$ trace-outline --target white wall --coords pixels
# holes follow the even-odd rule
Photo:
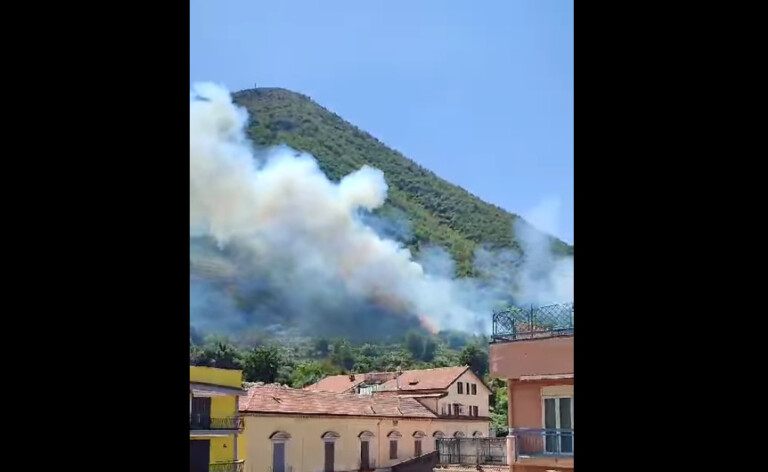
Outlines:
[[[489,399],[490,391],[486,388],[482,382],[471,370],[467,370],[460,378],[449,387],[447,396],[439,399],[437,414],[443,414],[443,405],[453,404],[457,403],[462,405],[462,415],[469,415],[469,410],[468,406],[478,406],[478,416],[485,417],[489,417]],[[467,383],[471,384],[476,384],[477,394],[473,395],[467,392]],[[458,394],[458,384],[460,381],[463,385],[463,394]],[[487,434],[487,429],[484,434]]]

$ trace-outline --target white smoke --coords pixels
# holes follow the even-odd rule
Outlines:
[[[517,237],[526,255],[520,271],[520,280],[519,293],[525,297],[524,302],[538,305],[545,304],[574,302],[574,272],[573,257],[555,257],[551,248],[551,239],[547,234],[556,234],[558,230],[557,222],[560,209],[560,201],[554,197],[545,200],[525,214],[531,225],[526,224],[521,220],[517,220],[514,229]]]
[[[271,284],[291,296],[292,309],[311,310],[317,304],[343,311],[347,299],[369,300],[406,314],[415,314],[434,326],[475,331],[487,329],[492,301],[487,292],[488,284],[481,286],[474,280],[457,280],[446,273],[454,265],[447,253],[438,251],[423,254],[430,262],[427,267],[440,267],[434,271],[427,270],[413,259],[409,250],[398,243],[380,236],[358,216],[360,210],[375,210],[383,205],[387,195],[387,184],[381,171],[366,166],[335,183],[327,179],[312,157],[285,147],[271,149],[262,159],[256,156],[245,136],[248,113],[232,104],[230,94],[223,88],[210,83],[194,86],[190,103],[190,237],[211,236],[222,247],[234,244],[250,252],[250,263],[269,274]],[[532,279],[525,282],[529,290],[537,289]]]

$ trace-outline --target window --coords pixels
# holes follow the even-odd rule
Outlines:
[[[388,434],[389,442],[389,459],[398,459],[398,440],[402,437],[400,433],[396,431],[392,431]]]
[[[470,393],[470,386],[469,382],[466,382],[466,394],[469,395]]]
[[[192,429],[210,429],[211,425],[211,397],[197,397],[192,398],[191,409],[191,419],[190,421]]]
[[[285,457],[285,450],[286,442],[292,438],[288,433],[282,431],[278,431],[269,436],[273,443],[272,472],[286,472]]]
[[[476,384],[472,384],[472,395],[477,395],[477,386]]]
[[[461,414],[460,404],[453,404],[453,415],[457,416]]]
[[[335,441],[340,437],[339,434],[332,431],[328,431],[321,436],[324,442],[324,472],[334,472],[335,458]]]
[[[285,472],[285,443],[273,443],[273,471],[278,472]]]
[[[417,457],[422,455],[422,439],[426,437],[426,433],[422,431],[416,431],[413,433],[414,443],[414,456]]]
[[[334,442],[330,441],[326,441],[324,445],[325,446],[324,455],[324,472],[334,472],[335,452],[335,446]]]
[[[443,415],[449,415],[450,413],[448,409],[450,408],[450,405],[443,404],[441,408],[441,411]]]
[[[366,470],[370,468],[369,449],[369,442],[364,440],[361,444],[361,469]]]
[[[476,416],[475,417],[479,416],[478,411],[478,406],[472,406],[472,416]]]
[[[558,453],[573,454],[573,397],[543,398],[543,425],[545,429],[554,431],[547,431],[546,436],[545,447],[546,453]]]
[[[391,459],[397,459],[397,440],[390,440],[389,457]]]
[[[360,462],[360,467],[362,470],[366,470],[370,469],[370,445],[369,441],[375,436],[369,431],[364,431],[358,436],[361,442],[360,447],[361,445],[360,455],[361,453]]]
[[[463,384],[462,382],[458,382],[457,385],[457,393],[459,394],[463,394]]]

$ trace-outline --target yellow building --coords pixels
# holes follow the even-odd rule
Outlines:
[[[489,435],[489,421],[486,407],[470,408],[470,401],[451,396],[460,381],[463,385],[461,391],[465,392],[469,384],[469,394],[478,404],[487,403],[487,387],[465,368],[424,371],[418,376],[406,376],[401,379],[414,390],[419,382],[425,391],[383,391],[366,394],[329,392],[316,389],[295,389],[273,385],[252,387],[240,401],[240,412],[245,424],[241,445],[248,459],[247,472],[285,472],[360,471],[385,470],[392,466],[435,451],[435,439],[446,437],[480,437]],[[443,409],[441,401],[452,401],[455,409]]]
[[[242,372],[238,370],[190,366],[190,472],[243,472],[244,462],[238,452],[238,437],[244,425],[238,413],[238,400],[245,392],[242,388]]]

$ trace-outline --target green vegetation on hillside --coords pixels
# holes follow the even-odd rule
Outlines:
[[[389,187],[388,202],[381,211],[384,215],[400,210],[406,214],[413,230],[413,239],[404,242],[413,251],[417,253],[422,245],[433,244],[447,248],[455,260],[457,276],[473,276],[472,259],[476,246],[481,244],[493,247],[520,248],[513,233],[513,223],[519,217],[481,200],[465,190],[442,179],[382,143],[375,138],[300,94],[277,88],[258,88],[233,94],[235,102],[247,109],[251,117],[248,135],[258,145],[285,144],[295,149],[309,153],[316,157],[321,168],[328,177],[335,181],[367,164],[383,171]],[[573,247],[555,238],[551,238],[552,251],[557,254],[573,254]]]
[[[308,338],[298,338],[277,343],[265,341],[266,337],[242,337],[238,340],[210,334],[202,338],[193,330],[190,340],[190,364],[195,365],[242,369],[247,382],[281,383],[298,388],[314,383],[329,375],[352,373],[379,372],[467,365],[482,378],[494,393],[491,402],[493,425],[500,432],[506,432],[506,397],[500,398],[504,383],[489,377],[488,338],[455,332],[442,332],[435,336],[416,331],[410,332],[401,340],[392,344],[354,343],[342,339]]]

